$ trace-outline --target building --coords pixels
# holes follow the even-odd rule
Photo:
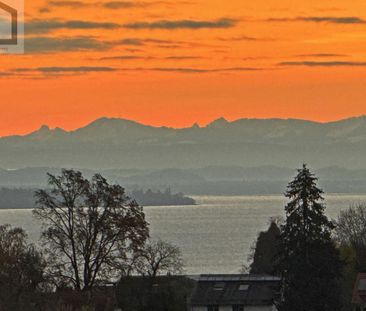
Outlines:
[[[275,301],[279,296],[280,278],[271,276],[241,275],[201,275],[198,279],[192,294],[188,301],[188,311],[272,311],[277,310],[275,306]]]
[[[366,273],[359,273],[356,278],[355,285],[353,291],[352,300],[353,310],[356,311],[366,311]]]

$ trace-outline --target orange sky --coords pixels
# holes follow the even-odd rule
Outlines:
[[[103,116],[128,118],[148,124],[181,127],[195,123],[204,124],[222,116],[230,120],[246,117],[267,118],[272,117],[301,118],[325,121],[366,114],[366,1],[325,0],[321,1],[267,0],[250,1],[242,0],[169,0],[165,1],[145,0],[138,1],[100,0],[31,0],[26,2],[26,55],[0,55],[0,136],[26,133],[36,129],[42,124],[71,130]]]

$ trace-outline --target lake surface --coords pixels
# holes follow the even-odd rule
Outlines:
[[[243,264],[247,264],[247,258],[251,247],[259,232],[267,228],[270,217],[283,216],[283,208],[286,202],[285,198],[281,196],[246,196],[226,197],[200,196],[195,198],[198,204],[197,206],[145,207],[145,211],[150,227],[152,237],[167,240],[179,246],[184,256],[185,264],[185,272],[189,274],[212,273],[235,273],[239,272]],[[31,210],[0,210],[0,224],[8,223],[13,225],[20,226],[26,229],[32,241],[37,242],[40,231],[40,224],[32,218]],[[366,195],[330,195],[326,197],[327,213],[329,217],[336,218],[340,211],[354,204],[366,202]]]

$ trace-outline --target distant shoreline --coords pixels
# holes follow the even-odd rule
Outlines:
[[[244,198],[266,198],[275,197],[281,199],[286,200],[282,194],[265,194],[233,195],[187,195],[190,199],[194,200],[194,204],[157,204],[155,205],[139,204],[145,208],[162,207],[191,207],[203,205],[205,204],[205,198],[209,199],[216,198],[224,199],[231,198],[236,199],[241,197]],[[365,202],[366,204],[366,192],[364,193],[328,193],[324,195],[325,203],[327,203],[327,199],[338,197],[342,197],[346,198],[355,196],[364,197]],[[37,207],[6,207],[0,205],[0,210],[4,211],[5,210],[31,210]],[[360,203],[364,202],[362,200]]]
[[[172,193],[169,188],[164,191],[155,191],[149,190],[145,191],[141,190],[136,190],[127,193],[126,200],[126,205],[131,201],[135,201],[142,206],[182,206],[195,205],[196,201],[192,198],[186,196],[182,193]],[[31,189],[21,188],[0,188],[0,209],[33,209],[36,205],[36,200],[34,196],[36,189],[32,188]]]

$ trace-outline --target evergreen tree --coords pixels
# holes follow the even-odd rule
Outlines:
[[[275,265],[278,255],[278,250],[280,233],[280,229],[274,220],[271,220],[268,230],[264,231],[259,234],[255,245],[250,256],[252,260],[250,267],[250,274],[263,274],[274,275],[276,271],[275,270]]]
[[[282,299],[278,306],[281,311],[315,311],[340,310],[339,281],[341,275],[342,265],[339,254],[331,238],[331,233],[334,228],[333,223],[324,215],[325,207],[323,200],[323,191],[317,187],[317,179],[304,164],[295,178],[289,185],[285,195],[290,200],[285,208],[286,220],[281,229],[281,239],[279,255],[280,262],[279,271],[283,279],[282,286]]]

